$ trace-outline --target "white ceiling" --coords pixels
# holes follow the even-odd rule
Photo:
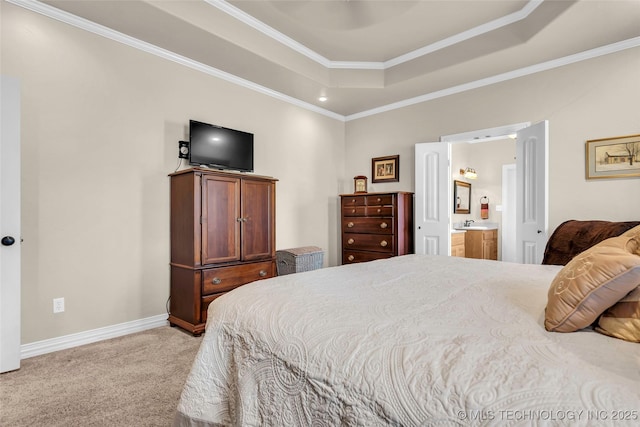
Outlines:
[[[430,99],[640,45],[640,0],[606,0],[481,0],[365,1],[350,0],[316,1],[296,0],[292,1],[146,0],[129,1],[46,0],[39,4],[48,12],[62,10],[65,19],[79,17],[160,48],[205,68],[222,72],[241,84],[337,117],[355,118],[379,111]],[[30,0],[7,0],[21,5],[37,3]],[[317,99],[322,95],[329,97],[324,103]]]

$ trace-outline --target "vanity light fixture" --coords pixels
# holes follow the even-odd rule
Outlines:
[[[466,169],[460,169],[460,175],[461,175],[468,179],[477,179],[477,174],[475,170],[475,169],[467,167]]]

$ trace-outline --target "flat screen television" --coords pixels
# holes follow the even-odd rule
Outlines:
[[[205,166],[210,168],[225,169],[247,172],[254,172],[254,158],[253,154],[254,138],[253,134],[237,130],[230,129],[193,120],[190,120],[189,132],[190,136],[189,145],[189,163],[193,165]]]

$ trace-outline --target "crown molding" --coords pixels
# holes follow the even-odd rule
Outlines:
[[[350,121],[417,104],[479,88],[537,73],[610,54],[640,46],[640,36],[574,54],[537,64],[470,82],[411,98],[354,114],[345,116],[345,121]]]
[[[522,9],[518,11],[431,44],[383,62],[343,61],[332,61],[271,27],[224,0],[203,0],[208,4],[215,7],[256,30],[325,67],[331,69],[380,70],[384,70],[418,58],[442,49],[473,38],[506,26],[527,18],[545,0],[529,0]]]
[[[215,68],[135,38],[43,3],[33,0],[5,0],[8,2],[26,9],[95,34],[185,66],[204,73],[252,90],[300,107],[329,117],[337,120],[344,121],[344,116],[298,99]]]
[[[413,51],[384,62],[384,69],[390,68],[432,53],[442,49],[479,36],[506,26],[527,18],[535,9],[543,3],[543,0],[531,0],[520,10],[505,16],[475,27]]]

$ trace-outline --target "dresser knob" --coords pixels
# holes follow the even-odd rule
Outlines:
[[[380,225],[380,228],[385,229],[389,226],[388,225],[386,222],[382,222]]]
[[[354,243],[354,239],[353,238],[349,238],[347,242],[347,243],[351,245],[352,244]]]
[[[352,209],[352,213],[355,213],[356,211],[356,209]]]
[[[381,209],[377,209],[377,213],[380,213],[381,211]]]
[[[377,198],[377,202],[381,202],[381,198]]]
[[[380,246],[385,247],[389,244],[388,243],[386,240],[384,240],[380,242]]]
[[[350,228],[351,228],[355,225],[354,224],[353,222],[349,222],[348,224],[347,222],[347,227]]]
[[[356,258],[352,255],[350,255],[347,257],[348,261],[352,261]]]
[[[261,277],[263,277],[267,276],[267,272],[263,270],[260,270],[259,275]]]
[[[355,205],[356,199],[352,199],[352,203],[354,203]]]
[[[220,278],[216,277],[215,276],[212,280],[212,283],[216,285],[221,283],[223,281]]]

